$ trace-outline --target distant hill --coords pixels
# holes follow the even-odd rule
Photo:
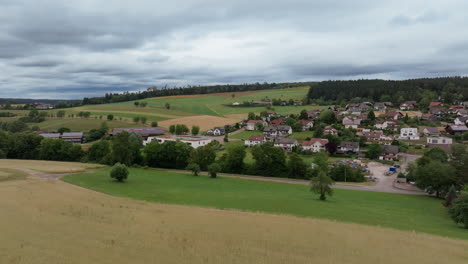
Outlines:
[[[37,103],[52,104],[56,104],[64,102],[70,104],[76,104],[81,102],[81,100],[73,100],[53,99],[30,99],[12,98],[0,98],[0,104],[24,104]]]

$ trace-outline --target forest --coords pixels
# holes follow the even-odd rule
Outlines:
[[[336,81],[323,81],[310,88],[308,95],[308,100],[319,103],[338,103],[354,101],[369,101],[373,102],[384,101],[389,101],[395,104],[399,104],[405,101],[416,101],[424,104],[434,100],[441,100],[445,103],[451,103],[468,100],[468,77],[441,77],[439,78],[430,78],[403,80],[399,81],[391,80],[358,80]]]

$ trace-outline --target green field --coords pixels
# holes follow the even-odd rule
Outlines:
[[[189,205],[227,209],[237,209],[251,211],[259,211],[280,214],[289,214],[298,216],[330,219],[338,221],[350,222],[427,233],[455,238],[468,239],[468,231],[454,224],[450,219],[440,200],[422,196],[335,189],[335,195],[326,202],[318,201],[317,195],[310,193],[307,186],[253,181],[230,178],[211,179],[205,176],[196,177],[189,174],[182,174],[159,169],[130,169],[130,175],[127,183],[118,183],[111,180],[109,176],[109,168],[97,170],[94,174],[69,175],[63,178],[64,181],[105,193],[113,195],[163,203]]]
[[[229,137],[229,138],[238,139],[244,139],[244,140],[248,139],[252,136],[256,136],[263,135],[263,132],[259,131],[244,131],[239,133],[238,133]]]
[[[29,125],[34,126],[38,126],[42,130],[51,131],[55,131],[60,128],[64,127],[68,128],[73,131],[88,131],[92,129],[96,129],[100,127],[103,122],[105,122],[109,128],[128,127],[141,127],[141,123],[140,125],[115,120],[111,121],[96,119],[90,118],[92,119],[85,119],[75,118],[73,119],[49,119],[43,122],[39,123],[33,123]]]
[[[307,137],[312,138],[313,138],[313,132],[311,131],[305,131],[301,132],[293,132],[293,134],[288,137],[293,138],[299,141],[299,143],[300,143],[306,139]]]

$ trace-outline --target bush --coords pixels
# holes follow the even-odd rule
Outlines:
[[[118,182],[122,182],[127,179],[129,173],[128,170],[127,166],[124,166],[126,165],[120,163],[116,163],[112,168],[110,173],[110,177],[117,180]]]
[[[198,176],[199,171],[200,173],[200,168],[198,164],[194,163],[190,163],[186,168],[186,170],[188,170],[192,172],[194,176]]]
[[[213,163],[208,166],[208,170],[211,178],[216,178],[217,176],[217,174],[221,169],[220,165],[216,163]]]

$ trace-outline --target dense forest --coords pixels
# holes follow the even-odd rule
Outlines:
[[[309,101],[340,103],[354,101],[389,101],[398,104],[406,101],[413,100],[425,104],[433,100],[441,100],[446,103],[450,103],[468,100],[468,77],[442,77],[440,78],[434,78],[414,79],[398,81],[386,80],[360,80],[338,81],[324,81],[319,83],[310,89],[308,95]]]
[[[290,88],[294,87],[309,86],[315,83],[310,82],[297,82],[295,83],[259,83],[251,84],[229,85],[198,86],[167,88],[160,89],[156,87],[150,87],[145,91],[132,93],[128,92],[122,93],[109,93],[102,97],[84,98],[82,104],[85,105],[110,103],[137,100],[155,97],[182,95],[204,94],[217,93],[250,91],[270,89]]]

